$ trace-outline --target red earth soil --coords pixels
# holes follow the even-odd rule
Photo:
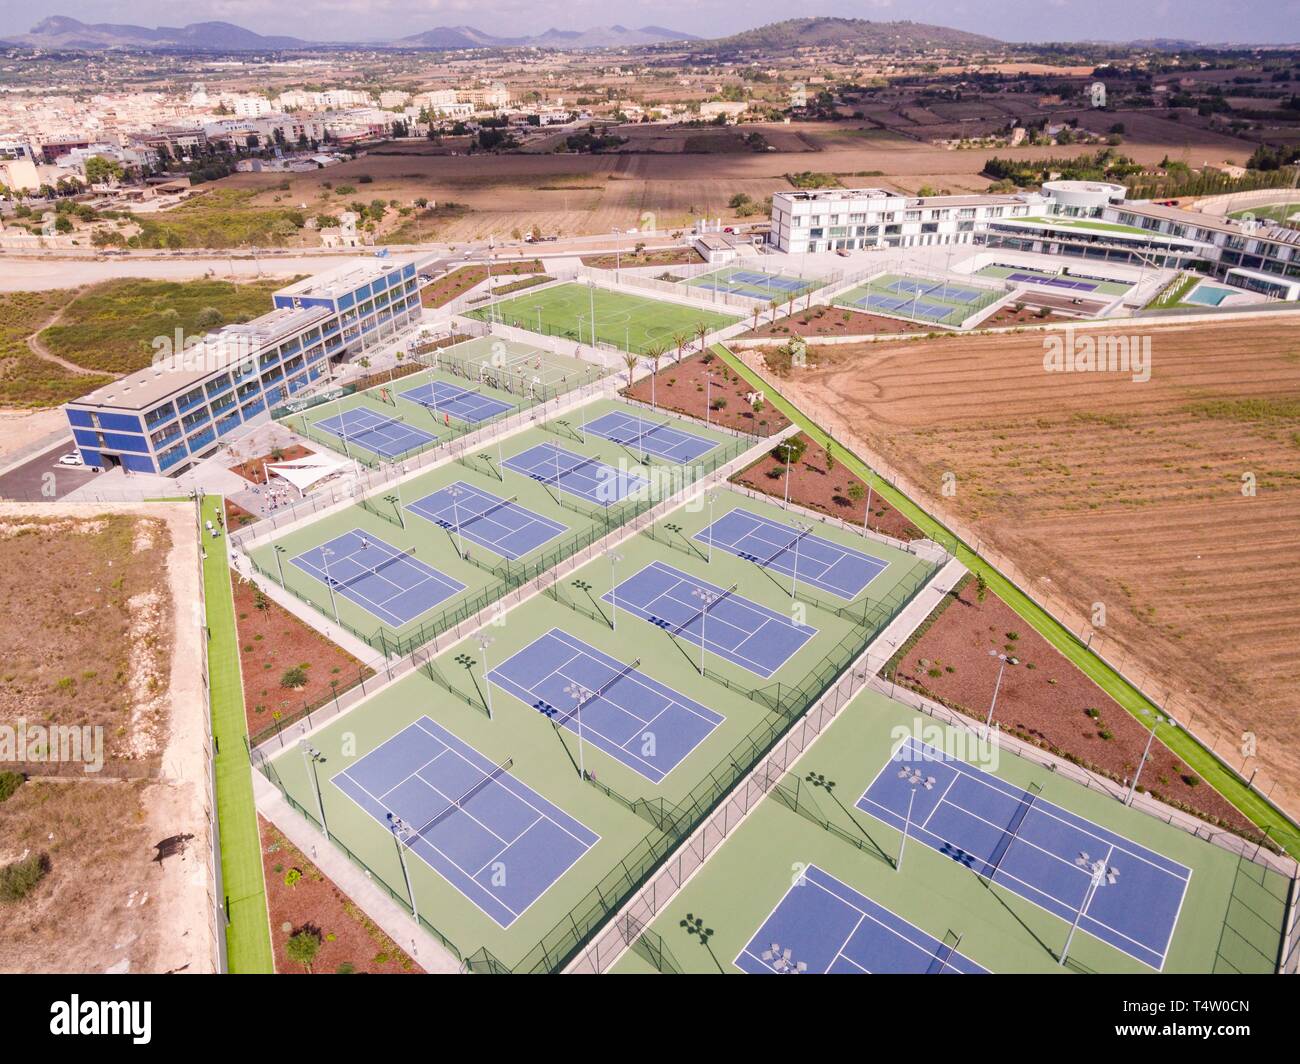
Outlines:
[[[255,586],[232,576],[240,648],[240,659],[249,732],[254,734],[273,725],[278,717],[287,718],[307,705],[316,705],[332,695],[331,681],[337,681],[339,691],[352,687],[361,676],[369,677],[373,672],[315,630],[266,596],[259,600]],[[286,671],[298,666],[305,667],[306,683],[301,689],[284,688],[280,683]]]
[[[792,465],[790,471],[789,496],[792,502],[858,524],[862,523],[867,502],[866,483],[838,462],[828,471],[825,450],[802,432],[796,437],[806,443],[806,448],[799,462]],[[785,497],[784,462],[770,452],[731,478],[735,482],[778,499]],[[871,530],[905,541],[924,537],[922,532],[877,494],[872,493],[869,526]],[[847,493],[852,483],[860,484],[864,493],[860,500],[852,500]]]
[[[809,310],[801,310],[772,322],[768,313],[757,328],[748,331],[739,338],[780,338],[792,336],[854,336],[908,334],[922,335],[935,330],[931,326],[883,316],[818,305]]]
[[[895,681],[982,722],[987,718],[1000,664],[989,650],[1015,657],[1019,663],[1005,667],[993,720],[1008,732],[1078,764],[1120,781],[1130,781],[1150,732],[1071,663],[989,590],[980,598],[977,580],[968,577],[957,594],[950,593],[929,621],[895,658]],[[1140,777],[1140,789],[1211,822],[1253,837],[1258,834],[1248,820],[1209,785],[1201,780],[1157,739]]]
[[[427,307],[441,307],[489,277],[486,265],[469,265],[452,271],[437,278],[420,290],[421,304]],[[491,270],[492,276],[545,273],[545,267],[538,259],[506,263],[494,263]]]
[[[288,956],[286,946],[291,936],[304,929],[317,936],[321,945],[309,971],[313,974],[334,974],[340,971],[369,974],[419,974],[422,970],[415,961],[363,913],[355,903],[317,869],[277,828],[258,816],[276,972],[306,974],[308,969]]]
[[[654,377],[653,390],[650,375],[640,379],[622,394],[649,404],[653,395],[657,406],[705,421],[707,397],[715,407],[707,414],[711,423],[766,437],[781,431],[789,425],[788,419],[768,403],[756,414],[747,399],[752,387],[710,352],[689,356],[677,364],[671,354],[666,356],[664,365]],[[712,386],[706,391],[705,376],[712,374]]]

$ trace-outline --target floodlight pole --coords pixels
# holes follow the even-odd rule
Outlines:
[[[903,834],[900,844],[899,856],[895,866],[896,871],[901,871],[906,841],[910,832],[910,827],[911,815],[916,791],[914,783],[910,789]]]
[[[463,556],[465,552],[464,543],[460,528],[457,499],[461,492],[456,485],[450,485],[447,490],[452,499],[453,505],[453,520],[457,543],[461,555]]]
[[[397,845],[398,854],[411,907],[413,919],[419,924],[419,917],[416,900],[405,857],[404,848],[404,840],[406,836],[412,833],[410,827],[398,816],[389,811],[387,817]]]
[[[489,720],[493,719],[491,691],[492,684],[488,676],[489,668],[487,657],[487,651],[494,641],[491,636],[481,635],[477,642],[483,657],[483,668],[486,706]]]
[[[333,556],[333,551],[327,547],[321,547],[322,562],[325,570],[327,588],[329,592],[332,607],[336,623],[341,624],[339,617],[337,603],[334,591],[333,581],[329,571],[328,557]]]
[[[717,496],[711,492],[706,495],[706,499],[709,509],[709,521],[707,541],[707,560],[711,565],[712,557],[713,535],[713,506]]]
[[[283,589],[287,590],[282,563],[282,555],[286,549],[277,544],[273,546],[273,549],[277,564],[277,568],[279,573],[280,582]]]
[[[1059,960],[1059,966],[1065,966],[1074,935],[1082,918],[1083,914],[1088,908],[1105,875],[1106,863],[1102,860],[1098,860],[1090,870],[1090,882],[1081,906],[1077,909]]]
[[[869,479],[866,506],[864,513],[864,534],[870,533],[869,522],[869,518],[871,510],[872,494],[872,485]]]
[[[303,738],[299,743],[312,784],[322,829],[327,839],[330,837],[324,811],[323,800],[315,767],[318,760],[323,759],[323,755]]]
[[[612,550],[607,552],[611,565],[611,629],[616,631],[617,609],[616,591],[617,585],[615,570],[616,563],[621,560],[623,556]]]
[[[583,730],[581,712],[582,705],[593,693],[578,683],[572,683],[565,688],[566,693],[575,700],[575,716],[577,723],[577,731],[579,751],[579,767],[580,779],[586,780]]]
[[[988,653],[992,657],[997,657],[1000,662],[997,679],[985,725],[985,739],[987,742],[991,729],[991,724],[1004,670],[1008,660],[1008,655],[990,649]]]
[[[785,458],[784,497],[783,508],[788,509],[789,501],[789,486],[791,467],[790,461],[792,445],[788,439],[782,445]]]
[[[711,392],[711,387],[712,375],[706,371],[706,411],[705,413],[706,427],[710,426]]]
[[[1166,714],[1163,718],[1158,712],[1153,721],[1151,730],[1148,737],[1141,760],[1135,770],[1128,794],[1125,800],[1125,805],[1131,805],[1134,800],[1140,776],[1154,741],[1160,723],[1167,722],[1172,726],[1176,726],[1176,722]]]
[[[793,600],[797,595],[797,574],[799,554],[799,548],[800,540],[804,532],[809,530],[811,526],[795,522],[794,526],[797,530],[794,546],[794,563],[792,577],[792,585],[791,594]]]
[[[590,319],[591,333],[591,342],[594,350],[596,346],[596,327],[594,307],[594,292],[595,286],[594,281],[588,280],[589,294]]]

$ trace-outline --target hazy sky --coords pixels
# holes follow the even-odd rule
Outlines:
[[[264,0],[39,0],[34,6],[7,0],[0,4],[0,35],[22,33],[45,15],[62,14],[88,22],[126,22],[149,26],[211,20],[231,21],[262,33],[279,33],[319,40],[388,39],[440,25],[468,24],[499,36],[528,35],[548,28],[575,29],[618,23],[628,26],[658,25],[701,36],[716,36],[799,15],[838,15],[880,20],[908,19],[975,31],[1012,41],[1176,37],[1208,41],[1280,43],[1300,40],[1300,0],[938,0],[825,0],[820,3],[755,0],[740,5],[733,0],[485,0],[296,0],[294,4],[270,5]]]

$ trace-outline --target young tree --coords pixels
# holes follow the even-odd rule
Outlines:
[[[303,928],[290,937],[286,945],[286,953],[290,959],[302,965],[309,974],[312,970],[312,965],[319,951],[321,945],[320,934],[309,928]]]

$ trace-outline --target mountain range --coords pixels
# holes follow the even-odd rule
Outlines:
[[[445,51],[449,50],[533,47],[557,49],[586,49],[629,47],[697,40],[694,36],[658,26],[629,28],[619,25],[596,27],[581,31],[550,29],[536,36],[498,37],[469,26],[438,27],[391,41],[346,42],[314,42],[287,36],[266,36],[227,22],[201,22],[179,27],[150,28],[126,24],[87,24],[66,16],[52,16],[42,20],[26,34],[5,39],[0,43],[51,50],[78,50],[244,52],[291,51],[322,45],[406,48]]]

